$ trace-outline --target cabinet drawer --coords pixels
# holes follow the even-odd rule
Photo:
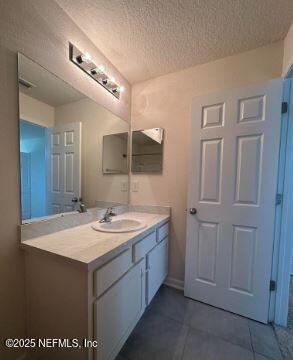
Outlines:
[[[153,232],[137,243],[133,245],[133,261],[136,262],[138,261],[146,255],[156,244],[156,232]]]
[[[164,238],[168,236],[169,232],[169,222],[167,222],[167,223],[163,225],[157,229],[157,242],[159,242],[163,240]]]
[[[132,253],[130,248],[129,248],[102,267],[95,271],[94,278],[94,292],[96,297],[100,296],[107,289],[125,273],[127,272],[132,265]]]

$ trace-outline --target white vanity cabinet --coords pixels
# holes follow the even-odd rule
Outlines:
[[[111,287],[105,294],[95,301],[94,306],[94,323],[95,325],[94,336],[98,341],[99,345],[97,349],[95,358],[98,360],[103,359],[114,359],[123,344],[140,318],[145,308],[145,260],[143,259],[137,264],[120,280]]]
[[[147,254],[146,259],[146,305],[149,305],[154,296],[165,279],[167,275],[168,267],[168,242],[166,238],[163,240]]]
[[[78,263],[73,263],[63,258],[33,251],[26,253],[26,280],[28,316],[28,338],[59,338],[97,341],[98,346],[94,348],[69,349],[65,348],[32,349],[31,359],[58,360],[70,359],[75,360],[114,360],[150,302],[167,275],[168,259],[168,233],[169,223],[165,221],[129,240],[125,246],[111,250],[113,254],[107,253],[107,259],[99,266],[95,266],[95,261],[88,266]]]
[[[125,251],[101,268],[96,271],[94,278],[94,285],[95,293],[98,297],[94,304],[94,337],[100,345],[96,350],[95,355],[95,360],[114,360],[121,348],[143,313],[146,307],[150,302],[167,276],[168,262],[168,223],[159,227],[134,244],[133,246]],[[132,252],[132,259],[129,258]]]

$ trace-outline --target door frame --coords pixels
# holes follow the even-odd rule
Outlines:
[[[21,154],[20,147],[20,143],[21,139],[20,128],[21,122],[26,123],[30,125],[44,129],[45,135],[44,139],[45,143],[45,157],[46,167],[47,165],[47,145],[48,133],[48,129],[47,127],[25,117],[19,115],[18,133],[19,151],[19,175],[21,172],[21,157],[20,152]],[[47,210],[47,201],[48,203],[47,196],[47,186],[48,180],[46,176],[44,180],[45,192],[45,202],[46,212]],[[20,212],[20,220],[21,224],[31,223],[29,222],[36,218],[31,218],[23,220],[22,217],[21,210]],[[22,209],[21,188],[20,190],[20,209]],[[19,186],[21,187],[21,183]]]
[[[278,193],[283,194],[282,204],[276,207],[275,226],[275,236],[272,269],[272,280],[276,281],[276,291],[271,292],[269,317],[269,321],[272,321],[278,325],[287,326],[290,278],[291,272],[291,265],[293,253],[293,242],[289,235],[293,231],[292,219],[290,222],[290,213],[293,214],[293,188],[289,185],[293,183],[293,77],[293,66],[291,66],[284,80],[283,91],[283,101],[288,103],[288,112],[282,115],[280,150],[279,161],[278,184]]]

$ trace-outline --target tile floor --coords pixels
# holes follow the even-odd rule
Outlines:
[[[276,335],[277,335],[282,353],[285,360],[292,360],[293,358],[293,276],[291,276],[290,286],[289,301],[288,322],[287,327],[277,326],[275,326]]]
[[[230,313],[189,299],[185,298],[182,292],[166,286],[162,286],[122,349],[116,360],[239,360],[280,360],[282,356],[272,327]]]

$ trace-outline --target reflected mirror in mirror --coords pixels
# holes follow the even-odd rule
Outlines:
[[[137,173],[143,173],[147,172],[154,173],[161,173],[163,164],[163,137],[164,131],[160,128],[155,128],[151,129],[135,131],[132,131],[132,161],[131,168],[132,172]]]
[[[33,219],[61,213],[84,210],[82,203],[88,208],[93,207],[106,207],[111,205],[128,203],[128,145],[129,124],[87,97],[33,61],[19,53],[18,59],[19,91],[20,166],[21,184],[21,215],[24,223]],[[103,164],[114,171],[104,173]]]
[[[124,174],[128,172],[128,159],[127,155],[128,145],[128,133],[120,133],[103,136],[103,174]]]

